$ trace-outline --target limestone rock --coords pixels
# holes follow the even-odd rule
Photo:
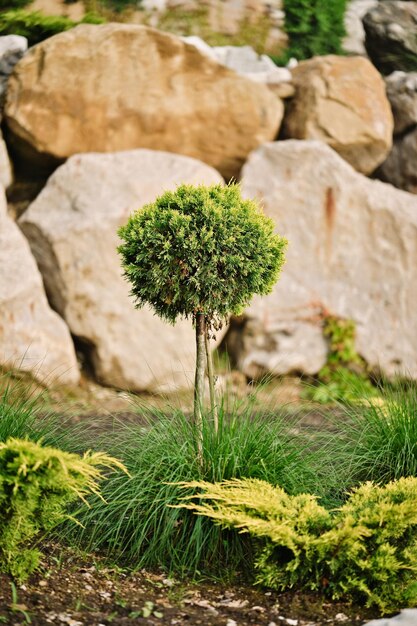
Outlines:
[[[384,74],[389,74],[394,71],[399,70],[410,72],[417,70],[417,3],[413,1],[389,0],[379,1],[364,17],[363,22],[365,33],[365,47],[370,58],[376,67]]]
[[[108,385],[129,390],[146,390],[189,383],[193,378],[194,356],[194,333],[190,322],[182,321],[173,326],[163,322],[148,309],[136,310],[129,294],[129,285],[122,276],[121,261],[116,251],[119,242],[116,230],[126,222],[131,212],[152,201],[164,191],[175,188],[179,183],[214,184],[223,180],[215,170],[191,158],[160,152],[138,150],[109,154],[86,154],[73,156],[52,175],[47,185],[21,218],[20,224],[29,241],[42,273],[48,295],[53,306],[65,319],[73,334],[90,347],[92,362],[98,380]]]
[[[0,36],[0,110],[1,110],[7,85],[8,78],[17,62],[22,58],[26,51],[29,43],[25,37],[17,35],[8,35],[6,36]]]
[[[8,124],[21,154],[29,153],[42,164],[53,158],[56,164],[73,154],[85,152],[111,152],[136,148],[149,148],[183,154],[200,159],[219,170],[226,177],[236,176],[250,151],[264,142],[276,137],[283,114],[283,104],[263,85],[259,85],[221,66],[175,36],[143,26],[128,24],[88,25],[84,24],[48,39],[29,50],[10,79],[5,112]]]
[[[63,320],[49,307],[40,274],[27,242],[17,225],[7,214],[4,194],[1,189],[0,196],[0,364],[29,372],[40,382],[49,384],[56,382],[63,384],[74,384],[78,382],[79,374],[75,353],[70,334]]]
[[[377,177],[386,182],[390,183],[396,187],[412,193],[417,194],[417,126],[413,130],[406,134],[395,138],[393,148],[386,160],[376,172]]]
[[[12,180],[12,169],[6,145],[0,130],[0,187],[7,188],[11,184]]]
[[[335,150],[358,171],[367,174],[371,173],[386,158],[392,145],[393,117],[386,95],[384,81],[369,61],[361,57],[340,57],[331,55],[322,57],[317,57],[299,64],[292,72],[296,94],[290,103],[284,121],[284,134],[286,138],[303,139],[317,139],[325,142]]]
[[[394,134],[402,133],[413,126],[417,124],[417,72],[407,73],[400,71],[396,71],[386,78],[387,95],[391,105],[394,117]]]
[[[346,35],[343,41],[343,48],[346,53],[357,55],[365,55],[366,53],[364,44],[365,34],[362,19],[369,10],[378,4],[378,0],[351,0],[347,6],[345,16],[345,23]]]
[[[417,379],[417,319],[415,312],[417,297],[417,197],[377,181],[370,180],[356,172],[325,144],[315,141],[281,141],[264,145],[251,155],[243,171],[242,185],[245,197],[261,199],[266,214],[275,220],[278,232],[289,239],[287,262],[283,269],[281,278],[269,297],[255,299],[246,313],[249,326],[256,329],[255,333],[245,332],[238,360],[245,373],[252,376],[255,365],[261,373],[265,370],[281,374],[295,369],[311,373],[324,364],[326,347],[322,335],[321,317],[324,311],[356,322],[358,351],[374,369],[380,369],[390,376],[399,371]]]

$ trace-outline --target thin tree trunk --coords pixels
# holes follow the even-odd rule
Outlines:
[[[194,422],[197,434],[197,443],[198,457],[201,463],[202,461],[203,416],[205,371],[207,358],[206,355],[206,346],[205,342],[206,332],[206,323],[204,313],[197,313],[196,318],[196,370],[195,377],[194,400]]]
[[[207,368],[209,383],[211,413],[213,421],[216,435],[218,431],[218,415],[216,401],[215,386],[215,382],[213,362],[212,354],[210,348],[208,334],[208,329],[206,325],[205,340],[205,346],[207,358]]]

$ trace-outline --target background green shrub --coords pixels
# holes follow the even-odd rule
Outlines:
[[[291,56],[299,60],[310,58],[315,55],[338,54],[342,53],[341,43],[345,34],[344,21],[347,0],[284,0],[285,16],[285,30],[289,37],[289,47],[281,61],[287,61]]]
[[[87,453],[82,457],[25,440],[11,438],[0,444],[0,569],[10,574],[20,581],[28,577],[39,564],[40,553],[37,549],[30,547],[30,543],[36,536],[49,530],[64,519],[66,505],[78,498],[85,499],[86,494],[93,493],[98,494],[98,484],[102,474],[101,468],[124,468],[118,461],[102,453]]]
[[[263,542],[263,547],[255,564],[258,583],[279,590],[285,590],[295,587],[321,591],[333,599],[348,598],[365,602],[368,607],[376,605],[384,613],[393,612],[405,606],[415,606],[417,599],[417,478],[404,478],[381,487],[368,482],[354,490],[341,508],[332,513],[319,505],[315,497],[310,495],[289,496],[281,489],[257,480],[233,480],[221,484],[191,483],[186,487],[199,488],[199,493],[191,498],[198,501],[182,505],[201,515],[209,517],[219,524],[245,532]]]
[[[321,369],[317,376],[316,385],[308,385],[303,395],[307,398],[319,403],[349,402],[356,401],[361,394],[369,397],[377,395],[377,390],[371,383],[369,379],[367,365],[363,358],[357,353],[355,345],[356,337],[356,326],[353,320],[340,318],[334,315],[326,314],[323,318],[323,333],[328,345],[328,351],[326,363]]]
[[[78,23],[73,21],[66,17],[60,16],[46,16],[37,11],[33,12],[18,9],[16,10],[10,10],[0,14],[0,35],[7,35],[12,34],[21,35],[27,38],[30,47],[50,37],[64,31],[71,29],[79,23],[86,23],[99,24],[104,22],[104,19],[93,14],[88,14]]]

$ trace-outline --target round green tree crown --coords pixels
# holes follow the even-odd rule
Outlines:
[[[138,308],[148,303],[159,316],[173,323],[178,316],[195,318],[196,314],[202,313],[210,320],[222,320],[230,314],[240,314],[247,305],[254,294],[265,295],[271,291],[283,264],[286,240],[274,233],[274,222],[264,215],[256,202],[242,199],[238,184],[203,186],[181,185],[173,192],[166,192],[150,204],[135,212],[118,232],[123,242],[119,247],[125,276],[132,285],[131,292]]]

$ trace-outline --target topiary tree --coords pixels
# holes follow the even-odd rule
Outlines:
[[[197,351],[194,402],[194,417],[197,427],[201,428],[205,370],[207,366],[209,376],[212,411],[215,420],[214,379],[208,339],[231,314],[241,314],[254,294],[264,295],[270,292],[279,275],[284,259],[286,240],[274,233],[274,222],[263,214],[255,201],[242,199],[238,184],[224,185],[208,186],[180,185],[175,192],[167,192],[132,215],[126,225],[118,231],[123,243],[119,246],[125,276],[132,285],[131,293],[138,308],[148,303],[162,319],[174,324],[178,317],[191,318],[195,326]]]

